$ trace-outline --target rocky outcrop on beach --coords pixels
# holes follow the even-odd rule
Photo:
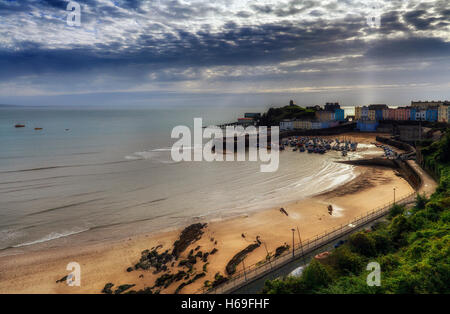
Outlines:
[[[168,253],[168,250],[162,253],[158,253],[158,248],[154,248],[152,251],[148,250],[144,250],[141,254],[141,259],[134,267],[135,270],[141,269],[144,270],[148,270],[153,267],[155,269],[155,273],[159,273],[159,272],[167,270],[167,264],[173,260],[173,255]],[[127,270],[129,273],[132,269],[128,268]]]
[[[276,247],[275,256],[273,257],[277,257],[281,255],[286,251],[289,250],[290,246],[286,244],[282,246],[281,246],[277,248]]]
[[[247,255],[259,247],[260,245],[259,243],[255,243],[248,246],[243,250],[237,253],[228,263],[226,267],[226,271],[228,275],[232,275],[236,272],[236,268],[238,264],[242,262],[246,257]]]
[[[184,252],[189,246],[191,244],[200,239],[203,234],[203,230],[208,224],[196,223],[198,224],[193,224],[185,228],[181,233],[179,239],[175,242],[173,246],[172,254],[177,260],[183,251]]]
[[[206,276],[208,261],[208,257],[215,254],[218,250],[214,246],[209,252],[201,251],[201,246],[197,245],[195,249],[191,249],[188,254],[184,253],[192,244],[201,239],[207,224],[197,223],[187,227],[180,233],[179,237],[173,244],[171,253],[169,249],[160,252],[164,246],[160,245],[143,251],[139,260],[134,266],[126,268],[126,272],[130,273],[136,271],[148,271],[152,270],[154,274],[162,273],[155,281],[153,287],[147,287],[140,291],[129,290],[135,285],[121,285],[113,292],[113,283],[106,284],[101,293],[110,294],[132,293],[141,294],[157,294],[163,289],[169,288],[173,283],[183,281],[176,289],[174,293],[179,293],[183,288]],[[212,239],[213,245],[217,245],[217,241]],[[139,274],[139,278],[144,278],[143,274]],[[179,258],[180,262],[176,262]]]

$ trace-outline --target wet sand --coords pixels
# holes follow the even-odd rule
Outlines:
[[[185,259],[189,251],[199,246],[201,252],[210,252],[215,248],[219,251],[209,256],[206,276],[182,289],[180,293],[197,293],[206,279],[213,282],[215,273],[225,274],[225,267],[229,260],[238,252],[255,242],[257,236],[265,243],[268,251],[273,253],[276,248],[286,243],[292,244],[292,228],[299,228],[302,240],[306,240],[335,227],[345,223],[393,200],[393,188],[396,187],[396,197],[399,199],[413,192],[411,186],[391,169],[372,167],[357,167],[358,175],[353,181],[324,194],[294,202],[282,204],[278,207],[226,220],[209,222],[201,239],[189,246],[181,256],[179,260]],[[127,268],[137,264],[143,250],[162,245],[160,252],[171,250],[181,231],[176,230],[154,234],[144,234],[114,242],[99,243],[86,246],[68,246],[64,248],[53,249],[12,256],[0,257],[0,293],[100,293],[107,282],[115,283],[113,289],[124,284],[137,284],[131,290],[137,290],[153,286],[155,281],[162,273],[154,275],[151,270],[140,270],[127,272]],[[78,262],[81,267],[81,287],[68,287],[65,282],[55,283],[68,274],[66,267],[69,262]],[[266,246],[262,245],[247,256],[245,263],[247,267],[266,258]],[[162,289],[160,293],[173,293],[182,281],[173,283],[166,289]],[[204,263],[199,262],[193,266],[197,274],[202,272]],[[374,141],[374,136],[359,136],[367,142]],[[334,211],[332,217],[328,213],[329,204],[333,205]],[[280,212],[280,206],[288,212],[288,216]],[[173,274],[182,268],[169,268]]]

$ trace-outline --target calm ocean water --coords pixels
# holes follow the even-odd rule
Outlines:
[[[171,131],[175,125],[193,125],[193,117],[202,117],[205,125],[232,121],[246,112],[264,111],[264,108],[219,108],[209,107],[158,109],[46,107],[34,108],[0,107],[0,246],[1,254],[11,254],[36,248],[115,239],[138,233],[178,227],[194,221],[221,218],[270,207],[321,192],[355,177],[351,166],[329,162],[339,158],[337,153],[322,155],[281,152],[279,170],[274,173],[260,173],[259,163],[250,162],[172,162],[170,157]],[[14,129],[16,123],[26,124],[26,128]],[[35,126],[44,130],[34,131]]]

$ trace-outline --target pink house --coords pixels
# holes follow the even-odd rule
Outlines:
[[[399,120],[402,121],[409,120],[410,114],[410,110],[409,108],[399,107],[401,108],[397,108],[395,112],[395,120]]]
[[[395,120],[396,110],[391,108],[389,108],[388,111],[388,120]]]

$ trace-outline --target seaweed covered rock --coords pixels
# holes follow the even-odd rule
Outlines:
[[[114,292],[114,294],[120,294],[131,288],[135,286],[135,284],[126,284],[119,286]]]
[[[181,233],[178,240],[175,241],[173,247],[172,254],[177,260],[181,254],[187,249],[189,245],[200,239],[204,232],[203,230],[208,224],[196,223],[198,224],[193,224],[185,228]]]
[[[214,280],[210,286],[214,288],[225,282],[229,279],[223,276],[222,276],[219,272],[215,274]]]
[[[155,284],[156,287],[162,287],[166,288],[175,280],[175,276],[177,275],[171,274],[163,274],[163,275],[156,279]]]
[[[177,294],[186,286],[196,281],[201,278],[206,276],[206,274],[205,273],[202,273],[195,275],[193,278],[188,281],[183,283],[179,285],[175,291],[175,294]]]
[[[289,250],[290,246],[286,244],[277,248],[276,249],[275,253],[275,257],[277,257],[281,255],[286,251]]]
[[[166,264],[170,263],[173,259],[172,255],[168,253],[168,250],[162,253],[158,253],[159,246],[151,251],[147,250],[142,251],[140,261],[133,267],[136,269],[148,270],[152,267],[156,269],[155,273],[168,270]],[[126,270],[128,271],[131,269],[129,268]]]
[[[152,288],[148,287],[145,288],[136,292],[136,294],[153,294],[153,292]]]
[[[244,260],[247,255],[256,249],[260,246],[257,242],[248,246],[243,250],[237,253],[228,263],[226,267],[226,271],[228,275],[231,275],[235,273],[237,265],[243,260]]]
[[[105,294],[112,294],[113,292],[111,288],[115,285],[112,283],[107,283],[104,287],[101,292]]]

